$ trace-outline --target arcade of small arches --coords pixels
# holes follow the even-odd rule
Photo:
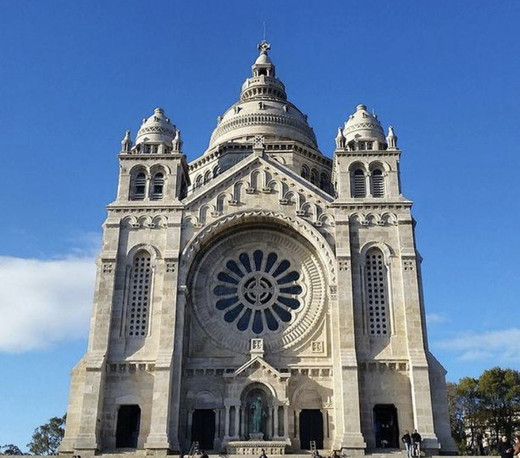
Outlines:
[[[320,172],[315,168],[310,168],[308,165],[304,164],[301,169],[301,177],[328,193],[332,195],[333,187],[330,179],[330,175],[324,172]],[[212,170],[208,170],[196,176],[193,183],[193,190],[197,189],[210,182],[212,179],[217,177],[221,172],[219,166],[215,166]]]
[[[301,170],[301,175],[305,180],[310,181],[313,185],[317,186],[321,189],[330,194],[331,194],[333,190],[329,175],[327,173],[323,172],[320,174],[316,168],[310,169],[308,165],[304,164]]]

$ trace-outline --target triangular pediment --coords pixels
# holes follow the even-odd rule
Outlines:
[[[290,374],[288,373],[282,373],[273,367],[268,363],[259,355],[255,355],[249,360],[244,364],[231,373],[225,374],[225,377],[233,377],[231,378],[249,376],[259,371],[266,373],[276,378],[281,379],[289,378]]]
[[[184,201],[186,211],[185,216],[198,226],[202,226],[212,219],[225,214],[246,210],[255,210],[267,208],[302,217],[317,226],[321,226],[325,221],[333,225],[332,217],[328,212],[328,206],[334,199],[333,197],[275,160],[253,154],[199,188]]]

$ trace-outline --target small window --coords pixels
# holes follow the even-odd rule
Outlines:
[[[309,180],[310,173],[309,168],[305,165],[302,166],[301,175],[303,179]]]
[[[366,197],[366,185],[365,174],[362,169],[356,169],[353,174],[352,193],[353,197]]]
[[[312,169],[310,179],[311,183],[317,186],[318,184],[319,179],[318,178],[318,172],[316,169]]]
[[[325,191],[328,192],[329,192],[330,188],[330,182],[329,177],[327,174],[323,173],[320,176],[320,188]]]
[[[211,171],[207,171],[204,176],[204,184],[208,183],[211,179]]]
[[[384,197],[385,193],[385,189],[384,176],[382,171],[378,169],[372,171],[371,178],[371,191],[373,197]]]
[[[135,177],[134,187],[133,194],[133,200],[140,200],[144,199],[146,191],[146,176],[144,172],[139,172]]]
[[[195,182],[195,186],[193,187],[197,188],[201,186],[202,186],[203,180],[203,179],[202,175],[198,175],[200,176],[197,176]]]
[[[160,199],[163,197],[164,183],[164,177],[163,173],[156,173],[153,178],[152,189],[152,194],[151,198],[157,200],[155,199]]]

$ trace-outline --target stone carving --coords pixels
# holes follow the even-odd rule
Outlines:
[[[313,341],[311,345],[312,354],[313,353],[323,353],[324,351],[324,343],[321,341]]]
[[[102,270],[104,274],[112,274],[115,266],[115,262],[111,261],[104,261],[102,265]]]
[[[403,264],[405,272],[406,271],[412,271],[415,269],[415,265],[413,260],[409,259],[410,260],[403,260]]]

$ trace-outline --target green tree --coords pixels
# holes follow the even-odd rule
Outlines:
[[[66,414],[62,417],[54,417],[49,420],[49,422],[36,428],[33,434],[31,443],[27,444],[31,453],[35,455],[57,455],[59,445],[64,435],[64,424],[65,426]]]
[[[483,434],[492,434],[491,443],[496,444],[500,436],[504,434],[510,437],[520,426],[520,372],[510,369],[496,368],[484,371],[478,379],[467,377],[461,378],[457,384],[448,384],[448,400],[452,435],[457,444],[461,454],[477,454]]]
[[[0,446],[0,454],[9,455],[23,455],[23,453],[18,446],[17,446],[13,444],[5,444],[7,445]]]
[[[510,437],[519,425],[518,416],[520,412],[520,372],[510,369],[503,369],[496,367],[486,371],[479,377],[479,391],[484,409],[484,414],[486,418],[488,427],[494,432],[495,441],[498,441],[500,435],[504,434]]]

